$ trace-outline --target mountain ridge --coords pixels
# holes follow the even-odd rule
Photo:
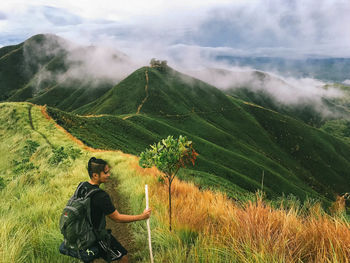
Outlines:
[[[121,106],[118,111],[114,111],[114,107],[120,106],[118,102],[113,100],[115,104],[108,103],[108,107],[104,107],[104,97],[99,98],[100,104],[95,104],[96,108],[88,110],[84,113],[106,114],[111,118],[118,118],[122,120],[126,115],[131,114],[125,121],[130,124],[137,125],[139,130],[152,134],[155,142],[168,134],[178,135],[182,134],[197,142],[198,152],[202,155],[196,171],[209,172],[233,182],[244,189],[251,191],[258,189],[261,183],[261,174],[265,170],[265,190],[273,196],[277,193],[292,192],[301,197],[314,192],[313,188],[324,195],[331,199],[335,191],[328,187],[328,181],[314,174],[309,168],[305,169],[305,163],[301,164],[298,155],[292,155],[299,150],[290,153],[290,149],[285,147],[281,141],[274,139],[279,133],[288,134],[288,130],[294,127],[301,127],[295,130],[296,138],[305,136],[316,144],[321,143],[325,135],[320,131],[301,122],[272,111],[267,111],[226,96],[219,90],[206,84],[201,88],[207,88],[207,92],[213,90],[220,93],[219,99],[224,98],[224,103],[217,105],[214,95],[208,97],[207,102],[200,110],[211,109],[207,111],[196,111],[197,103],[205,101],[205,96],[201,95],[202,89],[185,86],[184,82],[177,80],[181,73],[169,74],[145,67],[143,67],[128,76],[126,82],[122,82],[115,86],[113,90],[117,90],[121,87],[127,89],[132,87],[126,84],[134,83],[137,87],[139,96],[136,100],[134,95],[121,92],[121,97],[117,98],[130,108],[126,110]],[[183,94],[191,104],[181,102],[176,105],[165,105],[164,108],[169,109],[165,114],[160,114],[160,109],[158,104],[153,107],[152,103],[162,101],[169,103],[183,99]],[[319,160],[319,164],[328,161],[313,153],[312,146],[303,142],[295,142],[294,147],[301,149],[305,143],[306,153]],[[166,84],[167,95],[172,94],[172,101],[164,99],[159,101],[157,96],[152,97],[152,91],[157,91]],[[140,113],[136,115],[137,107],[145,97],[146,73],[148,70],[149,82],[149,96]],[[264,118],[270,116],[274,122],[278,120],[271,131],[263,124],[260,116],[263,111]],[[55,120],[69,118],[64,113],[49,109]],[[70,116],[70,123],[78,122],[79,117],[84,123],[89,121],[83,117]],[[339,146],[340,142],[330,136],[326,140]],[[336,176],[338,186],[346,185],[345,181]],[[67,128],[73,133],[79,134],[78,129],[71,126]],[[288,124],[285,128],[279,129],[279,122]],[[349,151],[349,146],[344,145],[342,150]],[[127,103],[128,100],[135,100],[132,105]],[[175,96],[180,89],[182,96]],[[288,190],[288,184],[296,184]],[[343,191],[347,188],[341,187],[337,191]],[[311,185],[303,186],[303,181]],[[348,161],[341,165],[349,166]],[[87,123],[83,129],[89,129]],[[89,134],[95,133],[90,128]],[[165,93],[157,92],[158,96]],[[101,120],[100,127],[105,122]],[[91,142],[87,137],[83,135],[85,139]],[[172,109],[179,109],[174,113]],[[104,131],[109,134],[113,131]],[[250,109],[256,108],[257,112]],[[236,178],[231,176],[236,173]],[[132,145],[132,139],[128,142]],[[299,174],[295,178],[293,174]],[[95,121],[100,122],[96,117]],[[174,81],[173,76],[177,76]],[[131,92],[136,92],[133,88]],[[63,120],[62,125],[66,125]],[[148,144],[143,144],[145,148]],[[213,103],[213,107],[209,102]]]

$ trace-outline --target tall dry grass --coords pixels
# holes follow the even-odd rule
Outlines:
[[[230,252],[235,259],[231,262],[350,262],[350,223],[340,216],[331,216],[325,213],[319,204],[314,204],[308,209],[308,213],[302,212],[297,205],[292,206],[287,209],[282,206],[276,209],[262,199],[262,195],[257,195],[256,202],[250,201],[244,204],[234,202],[221,193],[216,193],[209,191],[200,191],[196,186],[175,179],[173,183],[172,197],[174,216],[174,229],[190,229],[210,241],[211,246],[221,247]],[[168,196],[167,187],[158,182],[152,186],[150,194],[151,201],[160,206],[166,206]],[[155,215],[165,226],[168,221],[167,214],[163,213]],[[132,165],[139,174],[147,175],[150,171],[154,176],[155,170],[143,170]],[[200,262],[210,262],[205,260]]]

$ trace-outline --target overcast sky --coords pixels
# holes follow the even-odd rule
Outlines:
[[[259,1],[249,0],[170,0],[166,1],[158,0],[141,1],[133,0],[99,0],[95,1],[71,0],[50,1],[46,0],[1,0],[0,9],[0,46],[20,43],[34,34],[45,33],[53,33],[82,44],[101,44],[110,45],[130,55],[164,58],[175,57],[180,53],[198,56],[205,54],[220,54],[239,55],[300,57],[305,55],[312,56],[350,57],[350,0],[263,0]]]

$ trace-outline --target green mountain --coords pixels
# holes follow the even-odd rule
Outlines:
[[[78,109],[74,113],[85,114],[105,114],[99,117],[85,117],[49,108],[49,112],[60,125],[92,147],[111,149],[120,149],[128,153],[138,154],[150,144],[170,134],[177,136],[182,133],[195,142],[195,146],[200,155],[197,165],[184,173],[183,177],[203,185],[223,189],[233,196],[246,191],[255,191],[261,188],[262,174],[264,174],[264,189],[270,197],[292,193],[302,198],[309,196],[325,196],[331,200],[336,193],[345,192],[349,187],[349,176],[347,170],[350,164],[350,147],[339,140],[298,120],[226,95],[214,87],[168,68],[164,70],[145,67],[134,72],[97,100]]]
[[[37,35],[16,46],[4,47],[0,49],[0,83],[1,101],[27,101],[38,104],[46,104],[67,111],[71,111],[93,101],[98,98],[115,85],[115,81],[101,78],[96,80],[95,76],[83,76],[75,77],[78,73],[73,72],[80,68],[85,63],[80,59],[85,56],[89,59],[89,54],[94,53],[94,47],[85,47],[75,46],[67,41],[54,35]],[[126,58],[115,54],[110,54],[116,61],[125,59]],[[73,55],[74,59],[69,58]]]
[[[1,100],[6,100],[11,99],[12,96],[18,96],[15,94],[25,87],[34,77],[36,73],[40,71],[41,65],[46,65],[56,56],[52,53],[40,52],[45,46],[49,46],[51,50],[55,50],[58,56],[62,56],[64,52],[62,46],[62,40],[55,36],[51,35],[37,35],[18,45],[0,48],[0,82]],[[21,100],[24,100],[32,96],[24,91]]]

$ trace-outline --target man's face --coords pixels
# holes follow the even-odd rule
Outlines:
[[[110,176],[110,169],[108,165],[107,164],[104,168],[104,171],[101,171],[99,175],[99,184],[107,182]]]

